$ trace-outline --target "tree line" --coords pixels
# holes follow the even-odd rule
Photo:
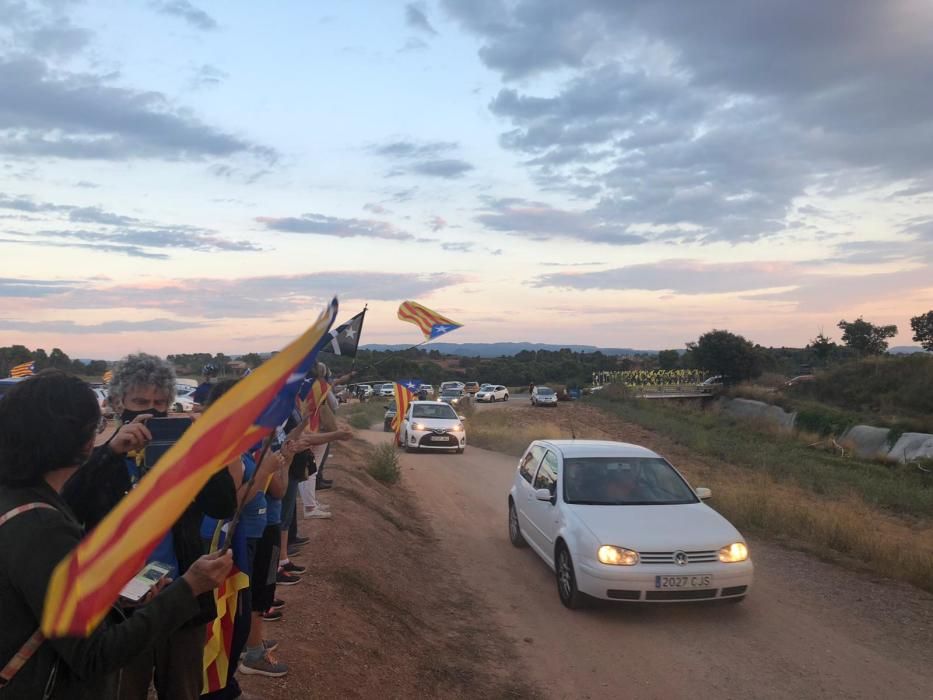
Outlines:
[[[816,367],[884,354],[888,348],[888,340],[898,333],[895,325],[877,325],[860,317],[853,321],[842,320],[836,325],[842,333],[839,344],[821,332],[803,348],[763,347],[727,330],[712,329],[681,350],[667,349],[655,354],[617,357],[599,352],[576,352],[569,349],[524,351],[509,357],[492,358],[445,356],[436,350],[372,351],[361,349],[356,359],[331,355],[320,356],[339,375],[354,367],[359,381],[418,379],[435,385],[446,380],[476,381],[518,386],[549,383],[581,387],[590,383],[594,373],[609,371],[695,370],[722,375],[729,381],[742,381],[770,372],[792,375],[807,372]],[[101,376],[109,364],[101,360],[85,362],[70,359],[59,347],[48,353],[43,349],[30,350],[21,344],[0,348],[0,376],[7,376],[12,366],[34,360],[37,372],[50,366],[85,376]],[[167,356],[180,376],[198,376],[209,363],[223,376],[232,358],[222,353],[181,353]],[[910,319],[914,341],[933,353],[933,314],[932,310]],[[251,368],[259,367],[264,358],[257,353],[249,353],[236,358]]]

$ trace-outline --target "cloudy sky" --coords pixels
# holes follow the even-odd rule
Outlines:
[[[339,294],[344,318],[369,303],[365,342],[418,342],[418,330],[394,318],[399,301],[412,298],[465,324],[450,340],[568,342],[644,348],[680,347],[710,328],[728,328],[764,345],[802,345],[822,329],[837,338],[836,321],[858,317],[901,327],[896,344],[910,344],[909,317],[933,308],[933,8],[927,0],[628,2],[621,0],[376,0],[248,2],[229,0],[0,0],[0,345],[59,346],[74,356],[112,358],[131,350],[248,352],[276,349],[304,328],[331,294]]]

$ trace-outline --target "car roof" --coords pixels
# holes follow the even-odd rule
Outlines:
[[[590,440],[538,440],[537,443],[552,447],[561,452],[564,457],[636,457],[659,458],[658,454],[647,448],[630,443],[612,441]]]

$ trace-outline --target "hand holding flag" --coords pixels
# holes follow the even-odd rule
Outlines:
[[[315,361],[316,355],[337,313],[337,302],[335,298],[313,325],[301,336],[233,387],[208,409],[160,459],[139,483],[55,569],[47,590],[40,630],[46,637],[87,636],[99,623],[117,597],[124,584],[138,572],[151,552],[212,476],[283,422],[292,410],[299,387]]]

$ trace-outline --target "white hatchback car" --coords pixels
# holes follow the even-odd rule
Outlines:
[[[475,396],[476,402],[484,402],[509,401],[509,393],[507,387],[500,385],[485,385]]]
[[[399,431],[399,445],[410,452],[422,449],[437,450],[453,450],[462,454],[466,446],[466,432],[461,418],[449,404],[441,401],[414,401],[410,405],[402,421]]]
[[[725,518],[701,501],[711,496],[709,489],[693,489],[671,464],[651,450],[632,444],[603,441],[533,441],[520,461],[508,499],[510,540],[517,548],[529,545],[556,573],[559,597],[566,607],[578,608],[588,596],[610,600],[652,602],[678,602],[720,599],[741,601],[752,587],[753,567],[744,538]]]

